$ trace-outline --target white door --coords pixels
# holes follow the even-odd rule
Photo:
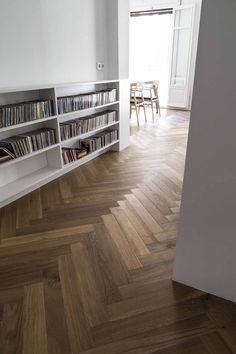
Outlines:
[[[169,89],[168,100],[168,106],[182,108],[188,108],[189,100],[189,81],[190,67],[192,47],[193,27],[194,21],[194,5],[189,6],[181,6],[174,9],[173,16],[173,22],[172,43],[171,50],[170,73]]]

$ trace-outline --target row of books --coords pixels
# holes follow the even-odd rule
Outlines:
[[[24,103],[0,106],[0,128],[2,128],[19,124],[40,119],[47,118],[53,115],[53,102],[50,100],[43,100],[39,101],[25,102]]]
[[[64,164],[67,164],[76,161],[81,158],[87,155],[88,154],[98,150],[112,143],[113,142],[118,140],[119,136],[118,130],[107,130],[93,136],[87,139],[83,139],[79,141],[79,147],[68,148],[64,148],[62,149],[62,153]]]
[[[106,90],[99,91],[83,94],[70,96],[66,97],[62,97],[58,98],[57,103],[58,101],[58,113],[61,114],[68,113],[76,111],[90,108],[110,103],[115,102],[117,98],[117,90],[115,89],[108,89]]]
[[[106,130],[108,131],[104,131],[86,139],[84,139],[80,140],[80,144],[82,148],[86,148],[88,152],[89,153],[93,152],[104,147],[109,144],[117,140],[118,140],[118,130]]]
[[[87,155],[88,154],[87,149],[83,148],[62,148],[62,155],[64,164],[68,164],[69,163],[74,162]]]
[[[10,137],[0,141],[0,156],[2,156],[2,160],[0,157],[0,162],[4,162],[12,159],[20,157],[47,147],[52,145],[56,143],[56,137],[55,130],[50,128],[42,128],[31,132]]]
[[[110,124],[116,122],[116,111],[107,111],[101,113],[92,115],[82,118],[80,118],[68,121],[60,124],[60,128],[61,140],[66,140],[89,132]]]

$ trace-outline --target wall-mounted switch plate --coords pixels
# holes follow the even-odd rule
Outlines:
[[[104,63],[100,62],[97,62],[96,65],[98,71],[102,71],[104,68]]]

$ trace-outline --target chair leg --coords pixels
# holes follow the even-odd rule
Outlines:
[[[159,111],[158,102],[156,100],[155,105],[156,103],[156,112],[158,115]]]
[[[137,125],[139,128],[139,112],[137,106],[135,106],[136,113],[137,119]]]
[[[152,114],[153,120],[154,121],[155,120],[154,111],[153,103],[151,103]]]
[[[147,118],[145,105],[143,105],[144,113],[145,119],[146,124],[147,122]]]
[[[156,102],[156,107],[157,115],[159,112],[159,117],[161,117],[161,114],[159,101]]]

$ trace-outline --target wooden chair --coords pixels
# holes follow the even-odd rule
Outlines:
[[[161,117],[160,105],[159,96],[159,81],[154,81],[149,85],[145,85],[144,88],[144,97],[145,105],[150,105],[152,109],[152,112],[153,120],[155,119],[154,110],[154,103],[156,107],[156,113]]]
[[[139,126],[139,118],[140,108],[142,107],[144,111],[145,121],[147,122],[146,110],[145,106],[145,102],[143,92],[144,85],[140,82],[139,82],[135,84],[131,84],[130,89],[130,118],[132,114],[132,110],[133,108],[136,112],[137,122],[138,128]]]

